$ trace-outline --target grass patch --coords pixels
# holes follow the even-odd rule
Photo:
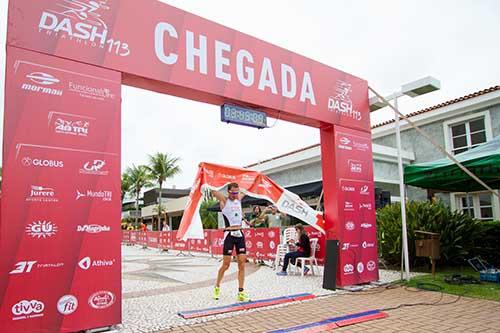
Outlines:
[[[448,294],[461,295],[468,297],[472,297],[496,301],[500,302],[500,284],[497,283],[481,282],[481,284],[471,284],[457,285],[449,284],[444,281],[445,276],[455,274],[469,275],[479,279],[479,273],[475,272],[472,268],[445,268],[436,273],[435,280],[432,276],[432,274],[424,275],[412,278],[406,285],[410,287],[416,287],[417,283],[432,283],[440,286],[443,288],[443,292]]]

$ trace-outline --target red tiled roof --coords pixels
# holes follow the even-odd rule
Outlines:
[[[411,117],[425,113],[447,106],[470,99],[493,92],[500,90],[500,86],[497,85],[489,88],[466,95],[461,97],[438,104],[427,108],[410,113],[405,116]],[[321,144],[316,144],[309,146],[296,150],[277,156],[255,163],[243,167],[248,168],[256,166],[260,164],[268,162],[300,152],[319,146]],[[394,122],[394,119],[371,126],[372,129],[384,126]]]
[[[427,108],[410,113],[405,116],[411,117],[425,113],[447,106],[460,102],[486,94],[495,91],[500,90],[500,86],[494,86],[489,88],[469,94],[458,98],[441,103]],[[372,129],[380,127],[394,122],[394,119],[371,126]]]

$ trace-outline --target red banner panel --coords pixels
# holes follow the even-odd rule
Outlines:
[[[170,249],[171,247],[171,237],[172,232],[170,231],[161,231],[163,232],[159,232],[159,247],[163,249]]]
[[[0,239],[0,332],[71,332],[121,323],[120,180],[120,74],[107,70],[8,46],[7,51],[4,139]]]
[[[174,250],[183,251],[187,251],[188,249],[188,242],[182,241],[183,240],[178,240],[176,236],[177,236],[177,231],[173,231],[172,234],[172,246]]]
[[[122,231],[122,243],[128,244],[129,242],[130,244],[131,238],[131,232],[129,231]]]
[[[136,231],[132,231],[130,236],[130,240],[132,244],[137,244],[138,242],[138,232]]]
[[[160,235],[158,231],[148,231],[147,234],[147,246],[151,248],[159,248],[159,237]]]
[[[208,253],[210,250],[210,234],[211,234],[209,230],[204,230],[204,239],[193,239],[189,240],[190,244],[190,250],[196,252],[201,252]]]
[[[276,117],[280,110],[280,118],[319,127],[322,122],[370,131],[370,125],[367,82],[349,74],[245,34],[223,26],[158,1],[142,0],[139,7],[136,1],[109,1],[17,0],[10,1],[9,14],[8,44],[19,47],[88,63],[123,72],[125,83],[182,97],[218,105],[227,100],[237,101],[244,104],[255,105]]]
[[[252,242],[255,247],[255,257],[259,259],[266,260],[274,260],[276,256],[277,246],[280,242],[280,228],[258,228],[254,230]]]
[[[307,232],[310,239],[317,238],[318,240],[318,245],[316,253],[316,257],[318,261],[319,264],[323,264],[325,256],[326,242],[326,236],[312,227],[306,227],[305,229]]]
[[[211,253],[214,255],[222,255],[223,253],[224,234],[224,230],[211,230],[211,236],[210,234],[211,244]]]

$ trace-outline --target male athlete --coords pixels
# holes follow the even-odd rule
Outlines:
[[[246,195],[239,191],[239,185],[236,183],[230,183],[228,186],[228,197],[217,191],[213,190],[211,192],[214,197],[219,200],[225,224],[224,233],[223,258],[223,263],[219,270],[214,290],[214,299],[218,300],[220,296],[220,284],[226,271],[229,267],[231,262],[232,254],[234,247],[236,250],[238,261],[238,281],[239,287],[237,297],[237,301],[249,301],[249,297],[244,291],[245,266],[246,260],[246,252],[245,239],[242,230],[243,214],[242,212],[241,199]]]

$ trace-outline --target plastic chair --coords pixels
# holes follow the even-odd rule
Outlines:
[[[297,236],[297,233],[295,228],[293,227],[289,227],[291,228],[286,228],[283,233],[283,238],[282,243],[285,244],[289,244],[287,243],[291,240],[296,240]]]
[[[277,246],[276,255],[274,263],[274,268],[276,271],[280,269],[279,268],[280,264],[284,263],[284,258],[286,254],[289,250],[288,246],[285,244],[278,244]]]
[[[312,238],[311,240],[310,238],[311,252],[311,256],[309,257],[301,257],[296,259],[295,271],[296,273],[299,266],[298,264],[300,261],[301,276],[304,276],[304,269],[307,261],[308,263],[309,261],[311,268],[311,274],[315,276],[315,273],[314,266],[318,266],[317,260],[315,256],[316,256],[316,252],[318,247],[318,238]]]

